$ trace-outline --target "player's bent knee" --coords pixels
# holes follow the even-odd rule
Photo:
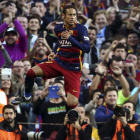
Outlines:
[[[28,69],[27,76],[27,77],[31,78],[35,78],[36,77],[35,73],[31,68],[29,71]]]

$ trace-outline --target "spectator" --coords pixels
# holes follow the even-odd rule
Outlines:
[[[139,73],[140,69],[140,54],[139,52],[137,56],[138,61],[137,62],[136,69]]]
[[[23,61],[15,61],[13,64],[12,71],[12,75],[13,73],[12,77],[13,89],[14,93],[16,96],[20,96],[24,94],[25,87],[24,86],[24,66],[22,62]]]
[[[3,66],[1,67],[5,68],[9,68],[11,66],[12,62],[12,61],[9,55],[2,44],[1,45],[1,40],[0,43],[0,49],[5,60],[5,62]]]
[[[73,0],[61,0],[61,11],[63,11],[64,7],[68,5],[73,5],[74,7],[74,3]]]
[[[87,7],[84,3],[83,0],[78,1],[80,0],[75,0],[75,1],[74,5],[77,11],[77,19],[79,22],[79,23],[84,25],[88,19],[88,18],[92,19],[93,17],[93,10],[92,9]]]
[[[33,35],[27,30],[28,28],[28,18],[25,16],[19,15],[17,18],[17,19],[21,24],[24,29],[25,33],[26,33],[27,41],[27,53],[31,52],[30,51],[31,46],[33,39],[32,41]]]
[[[48,60],[47,56],[48,58],[48,56],[52,51],[50,47],[45,39],[46,38],[40,38],[42,37],[38,38],[32,50],[29,55],[29,60],[31,61],[32,65],[33,66],[34,66],[42,62],[44,62]]]
[[[85,122],[84,123],[85,115],[85,110],[83,106],[77,106],[75,109],[78,113],[80,117],[80,119],[79,119],[75,122],[70,124],[69,126],[68,124],[68,120],[69,122],[67,115],[65,117],[64,124],[63,124],[58,132],[57,137],[56,135],[56,140],[60,140],[60,139],[62,140],[69,139],[69,137],[72,137],[72,140],[74,136],[73,132],[73,128],[75,128],[75,137],[78,137],[80,139],[87,140],[91,140],[92,127]],[[68,129],[70,129],[70,131],[68,134],[67,131],[67,127],[69,127]]]
[[[14,93],[13,90],[12,80],[8,79],[7,80],[1,79],[1,83],[2,87],[1,89],[3,90],[6,95],[9,95]]]
[[[45,99],[44,98],[49,95],[48,91],[48,87],[45,88],[42,92],[40,96],[35,103],[33,107],[33,113],[36,115],[41,115],[42,121],[44,123],[63,123],[65,115],[67,111],[67,106],[65,102],[64,103],[63,98],[65,101],[65,95],[63,82],[62,84],[60,81],[56,81],[52,84],[55,85],[61,86],[60,87],[60,89],[58,93],[60,96],[60,98],[51,98],[49,101],[45,102],[44,103]],[[43,125],[42,128],[43,131],[45,132],[46,138],[50,138],[49,137],[53,131],[57,131],[59,130],[59,126],[53,125],[49,126]]]
[[[139,43],[139,36],[137,32],[135,31],[131,31],[128,33],[127,42],[129,46],[129,51],[128,49],[129,54],[130,52],[134,52],[136,55],[137,51],[137,47]]]
[[[49,0],[49,7],[47,9],[45,16],[48,18],[49,22],[47,23],[49,23],[57,19],[59,18],[57,17],[59,17],[61,13],[60,12],[60,0]]]
[[[91,3],[89,3],[88,7],[92,9],[94,13],[95,12],[98,10],[103,10],[104,9],[105,11],[105,7],[103,3],[101,2],[99,1],[101,0],[93,1],[95,0],[91,0]]]
[[[99,132],[102,127],[103,127],[104,123],[105,122],[106,122],[112,117],[114,113],[113,111],[116,106],[117,102],[118,94],[117,95],[117,90],[115,88],[111,88],[111,87],[107,89],[105,93],[105,101],[102,106],[97,108],[95,114],[95,119],[97,123],[98,128]],[[101,123],[98,123],[99,122]]]
[[[16,113],[14,106],[10,105],[6,105],[5,107],[4,105],[3,112],[4,122],[3,120],[0,124],[0,133],[1,139],[9,139],[9,135],[10,136],[11,136],[10,138],[20,140],[26,140],[24,139],[28,140],[27,136],[28,130],[26,129],[21,125],[20,125],[15,121]],[[22,132],[22,136],[21,134]]]
[[[92,127],[98,128],[97,127],[95,120],[95,116],[96,108],[102,105],[103,101],[103,98],[100,98],[99,94],[100,95],[101,95],[101,91],[97,89],[98,90],[94,90],[92,93],[92,97],[89,103],[85,105],[85,111],[90,113],[91,117],[90,123],[91,122],[92,123]]]
[[[130,112],[129,116],[127,116],[128,114],[127,115],[118,117],[114,114],[108,121],[101,129],[99,132],[100,137],[102,138],[106,137],[110,137],[110,139],[120,139],[118,138],[122,137],[126,140],[131,140],[133,139],[138,140],[139,134],[140,136],[139,131],[140,131],[139,124],[135,124],[136,122],[137,121],[133,120],[133,116],[135,113],[135,108],[134,104],[129,101],[128,101],[124,103],[123,107],[126,107],[129,111]]]
[[[24,70],[24,74],[26,75],[28,70],[31,68],[31,62],[27,59],[23,59],[22,62],[23,62]]]
[[[38,36],[38,31],[40,28],[40,26],[41,22],[39,18],[37,17],[32,16],[31,18],[30,16],[29,23],[29,32],[32,36],[31,43],[30,41],[31,44],[29,49],[28,47],[29,52],[28,50],[29,53],[33,48],[36,40],[37,40]]]
[[[119,14],[119,9],[117,4],[118,2],[118,0],[117,1],[113,0],[114,2],[115,10],[116,14],[115,19],[112,24],[108,24],[105,13],[105,10],[100,10],[95,12],[94,14],[93,21],[94,19],[94,24],[97,26],[98,30],[97,36],[97,40],[96,44],[98,49],[100,49],[101,45],[103,41],[110,38],[110,37],[114,37],[117,33],[118,29],[120,28],[122,24],[121,17]]]
[[[27,41],[25,33],[23,28],[19,22],[17,22],[19,21],[13,18],[15,18],[14,14],[16,13],[13,13],[13,17],[10,11],[7,21],[0,26],[0,34],[1,34],[6,30],[5,32],[5,36],[4,38],[6,42],[6,46],[5,44],[3,45],[7,51],[11,58],[13,62],[20,59],[24,58],[26,49],[27,47]],[[7,29],[8,26],[12,20],[12,18],[14,19],[13,22],[17,31],[15,29],[11,28],[9,28]],[[2,54],[0,51],[1,62],[0,60],[0,68],[4,63],[4,59],[2,56],[1,58]],[[14,12],[15,8],[15,5],[12,5],[10,10],[12,11],[13,10]],[[18,37],[17,32],[18,30],[19,36],[19,41],[18,45],[16,42]]]
[[[120,57],[113,57],[111,63],[111,65],[110,65],[112,72],[115,67],[119,67],[119,68],[122,72],[124,68],[123,61]],[[108,80],[108,78],[113,80],[114,81],[116,86],[119,86],[121,81],[120,82],[116,74],[113,73],[111,76],[107,77]],[[130,91],[132,91],[134,87],[134,85],[133,81],[129,78],[125,77],[124,80],[127,80],[126,83],[127,81],[130,87]],[[129,88],[126,89],[129,90]],[[126,92],[127,94],[129,93],[127,92]]]
[[[115,7],[111,6],[106,10],[106,15],[108,23],[111,24],[112,24],[115,19]]]
[[[89,54],[84,54],[84,63],[87,63],[92,64],[97,63],[98,59],[98,51],[96,47],[96,39],[97,29],[94,27],[89,27],[88,30],[88,34],[90,41],[90,46],[91,48]]]

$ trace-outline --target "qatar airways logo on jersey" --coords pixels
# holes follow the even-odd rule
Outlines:
[[[67,47],[65,46],[70,47],[73,45],[67,40],[59,40],[59,42],[62,48],[63,47]]]

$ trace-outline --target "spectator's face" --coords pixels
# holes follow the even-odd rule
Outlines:
[[[138,34],[129,34],[128,37],[127,41],[129,46],[132,47],[136,47],[134,46],[138,45],[139,41],[139,39],[137,35]]]
[[[96,31],[94,30],[88,29],[88,34],[90,41],[90,45],[93,45],[97,37],[96,35]]]
[[[124,48],[117,48],[114,53],[115,56],[119,56],[124,60],[126,57],[126,53]]]
[[[90,120],[88,116],[85,116],[84,121],[85,123],[86,121],[89,125],[90,121]]]
[[[20,22],[24,29],[26,31],[28,27],[28,22],[27,18],[23,17],[19,17],[16,19]]]
[[[84,120],[85,116],[85,109],[82,107],[76,107],[75,110],[79,113],[80,117],[80,121],[82,122]]]
[[[29,61],[25,61],[23,62],[24,68],[24,69],[25,75],[30,68],[31,70],[31,65]]]
[[[35,2],[35,7],[37,7],[40,11],[42,15],[45,15],[46,9],[43,3],[39,2],[37,2],[36,4]]]
[[[20,61],[16,61],[13,65],[12,71],[13,75],[19,77],[23,76],[24,72],[24,66],[22,62]]]
[[[121,70],[122,72],[124,68],[124,65],[122,61],[117,62],[119,61],[113,61],[111,65],[111,70],[114,66],[118,66]]]
[[[63,14],[63,16],[64,22],[70,26],[74,26],[76,19],[76,10],[72,8],[66,10],[66,15]]]
[[[128,60],[133,63],[135,68],[136,68],[137,64],[137,56],[133,54],[129,54],[126,59],[127,60]]]
[[[42,92],[41,90],[36,90],[38,91],[35,91],[33,98],[33,102],[36,102]]]
[[[27,0],[17,0],[17,2],[19,5],[23,5],[26,4]]]
[[[7,123],[11,123],[15,120],[16,114],[13,110],[14,109],[6,108],[3,115],[4,119]]]
[[[112,81],[107,81],[104,86],[104,91],[108,90],[107,89],[107,88],[112,87],[114,87],[112,83],[110,82]]]
[[[130,119],[129,117],[130,121],[132,119],[134,114],[135,114],[135,111],[133,109],[133,104],[128,102],[129,103],[126,103],[122,106],[125,107],[128,109],[129,109],[130,113]]]
[[[115,91],[108,91],[106,94],[105,98],[105,102],[110,105],[114,107],[115,107],[115,106],[117,103],[118,95],[117,97],[117,92]]]
[[[83,4],[83,0],[75,0],[75,4],[81,6]]]
[[[39,43],[37,48],[36,49],[36,53],[41,56],[45,55],[47,51],[47,48],[43,43]]]
[[[104,14],[99,14],[101,15],[97,15],[95,18],[95,24],[97,24],[99,28],[100,29],[104,28],[106,26],[107,22],[106,18]]]
[[[40,26],[39,24],[39,20],[34,18],[35,19],[31,19],[29,22],[29,30],[34,31],[35,31],[39,30]]]
[[[114,21],[115,17],[115,12],[116,11],[112,10],[109,15],[109,20]]]
[[[100,52],[99,57],[102,61],[104,58],[105,53],[109,50],[107,49],[102,49]]]
[[[100,0],[92,0],[93,7],[94,6],[96,6],[96,8],[99,4]]]
[[[1,82],[3,90],[4,89],[10,89],[11,85],[11,81],[8,79],[6,80],[2,80]]]
[[[6,42],[7,45],[10,46],[14,46],[16,43],[17,39],[17,35],[13,34],[15,33],[10,32],[6,34],[4,38]]]

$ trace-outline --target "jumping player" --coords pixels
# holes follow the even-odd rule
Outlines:
[[[64,24],[60,24],[56,25],[54,30],[56,34],[58,37],[58,41],[56,46],[52,53],[49,56],[49,61],[42,63],[39,64],[35,66],[27,72],[27,75],[25,81],[25,93],[24,97],[18,97],[14,100],[11,102],[14,104],[18,104],[24,102],[29,102],[31,98],[31,93],[34,82],[34,78],[39,77],[43,77],[46,79],[48,79],[60,76],[64,76],[65,82],[65,90],[67,94],[67,103],[70,108],[74,108],[77,107],[80,90],[80,79],[82,67],[83,56],[84,52],[89,54],[90,49],[90,45],[87,30],[83,25],[76,23],[76,9],[71,5],[67,5],[63,10],[62,16],[64,20]]]

